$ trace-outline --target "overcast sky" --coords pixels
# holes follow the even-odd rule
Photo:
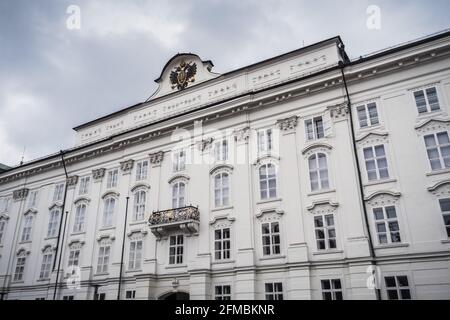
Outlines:
[[[125,1],[121,0],[87,1],[42,0],[38,1],[0,0],[0,163],[18,165],[25,147],[25,162],[73,146],[74,134],[72,127],[142,101],[149,97],[156,88],[153,80],[157,78],[168,59],[178,52],[193,52],[205,60],[211,59],[216,67],[212,71],[222,73],[337,35],[342,36],[349,56],[355,57],[439,31],[450,27],[450,0],[418,1],[395,0],[374,1],[356,0],[324,1],[281,0],[193,1]],[[81,11],[81,29],[67,29],[67,8],[71,5],[78,5]],[[369,16],[366,11],[370,5],[377,5],[381,10],[381,30],[368,29],[366,23]]]

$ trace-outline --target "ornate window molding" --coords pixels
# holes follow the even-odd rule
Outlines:
[[[441,131],[450,131],[450,119],[438,118],[433,118],[424,121],[415,126],[415,129],[419,135],[424,135],[429,133],[433,133]]]
[[[308,146],[302,150],[302,154],[303,154],[305,158],[309,158],[312,155],[316,153],[320,153],[320,152],[324,153],[328,155],[330,154],[330,151],[334,148],[330,145],[325,143],[316,142],[318,143],[314,143]]]
[[[168,180],[168,183],[171,184],[175,182],[181,181],[185,183],[188,183],[190,179],[190,177],[186,175],[182,174],[178,174],[172,177]]]
[[[298,116],[291,116],[291,117],[283,119],[277,121],[278,127],[279,125],[280,130],[286,133],[294,132],[295,131],[298,124]]]
[[[144,238],[148,233],[148,230],[144,228],[140,229],[135,229],[131,230],[127,233],[127,237],[131,239],[132,240],[140,240]]]
[[[382,190],[383,191],[378,191],[372,194],[365,198],[366,203],[371,207],[382,207],[396,205],[397,202],[401,195],[402,194],[398,192]]]
[[[266,208],[262,209],[255,215],[257,219],[261,222],[279,221],[284,213],[284,211],[280,209],[276,208]]]
[[[259,168],[261,166],[268,164],[272,164],[278,169],[280,159],[281,158],[276,156],[268,154],[266,154],[259,157],[254,161],[253,165]]]
[[[142,182],[138,182],[140,183],[136,183],[131,189],[132,194],[133,193],[140,190],[148,191],[151,187],[149,184]]]
[[[444,197],[449,197],[450,195],[450,179],[446,179],[448,180],[443,180],[438,182],[431,186],[426,189],[433,194],[435,196],[439,198]]]
[[[399,192],[384,190],[380,190],[373,193],[368,196],[366,196],[364,200],[366,201],[370,201],[379,196],[385,195],[383,196],[389,196],[393,197],[398,198],[401,196],[401,193]]]
[[[224,164],[220,164],[215,166],[209,172],[211,176],[213,176],[218,173],[223,172],[227,172],[225,173],[231,174],[234,169],[232,165]]]
[[[96,169],[92,170],[92,174],[94,181],[95,182],[99,182],[104,178],[106,171],[106,169],[104,168],[98,168],[100,169]]]
[[[130,174],[134,166],[134,160],[132,159],[131,159],[124,161],[120,162],[120,168],[122,172],[123,175]]]
[[[106,191],[101,197],[101,199],[105,199],[110,197],[114,197],[114,198],[118,199],[120,195],[118,192],[112,191]]]
[[[98,243],[99,242],[108,241],[110,243],[116,239],[115,235],[111,234],[103,234],[99,235],[96,239]]]
[[[89,197],[81,196],[82,197],[78,197],[74,202],[75,205],[77,205],[81,203],[85,203],[86,204],[90,203],[91,199]]]
[[[5,213],[1,213],[0,216],[0,220],[2,220],[2,219],[7,221],[8,219],[9,221],[10,217],[9,215]]]
[[[56,251],[56,247],[55,245],[47,244],[43,246],[41,250],[41,252],[44,252],[48,250],[48,249],[52,251]]]
[[[315,215],[318,214],[327,214],[336,213],[336,209],[338,208],[339,204],[335,202],[328,200],[322,200],[314,202],[309,206],[307,208],[308,211]]]
[[[68,243],[68,247],[70,247],[72,249],[81,249],[81,248],[85,243],[85,241],[78,239],[73,239]]]
[[[37,214],[37,210],[33,209],[34,208],[29,208],[29,209],[25,211],[23,215],[26,216],[30,214],[36,215]],[[53,209],[55,206],[58,207],[58,206],[54,205],[50,207],[49,210]]]
[[[250,127],[244,127],[246,128],[236,129],[235,129],[234,133],[235,141],[238,142],[246,142],[249,140],[251,131]]]
[[[77,185],[79,178],[79,176],[78,175],[74,175],[67,178],[67,185],[69,188],[73,188]]]
[[[340,121],[345,120],[348,118],[349,110],[347,103],[342,103],[344,104],[340,104],[328,107],[328,111],[329,109],[331,119],[335,122],[339,122]]]
[[[29,191],[29,189],[27,188],[21,188],[23,189],[15,190],[13,192],[13,199],[14,201],[18,201],[25,200],[27,198]]]
[[[23,248],[19,248],[16,252],[16,256],[21,256],[28,255],[32,252],[30,250],[26,250],[28,249],[21,247]]]
[[[231,227],[232,223],[236,220],[234,217],[230,217],[227,215],[223,215],[221,216],[217,216],[212,218],[209,222],[210,225],[215,229]]]
[[[378,144],[384,144],[389,143],[389,138],[388,140],[389,134],[386,132],[370,132],[356,139],[356,144],[357,142],[358,147],[363,147],[372,146]]]
[[[161,165],[164,158],[164,153],[163,151],[159,151],[159,152],[149,154],[150,159],[150,163],[154,166],[159,166]]]

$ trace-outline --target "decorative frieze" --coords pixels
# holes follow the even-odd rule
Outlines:
[[[248,140],[250,136],[250,128],[248,127],[240,129],[239,130],[235,130],[234,134],[235,140],[235,141],[240,142],[244,142],[248,141]]]
[[[347,104],[339,104],[341,105],[332,106],[328,108],[330,112],[330,115],[333,121],[335,122],[347,119],[349,112],[349,108]]]
[[[92,171],[93,178],[95,182],[100,182],[103,178],[105,175],[106,169],[104,168],[100,168]]]
[[[127,174],[131,173],[131,171],[133,168],[134,164],[134,160],[130,159],[131,160],[125,160],[127,161],[120,162],[120,168],[122,172],[124,175]]]
[[[69,188],[71,188],[75,187],[78,182],[79,176],[75,175],[68,177],[67,180],[67,184]]]
[[[23,188],[18,190],[13,191],[13,200],[16,201],[20,201],[26,199],[28,195],[29,191],[29,189],[27,188]]]
[[[150,163],[155,166],[160,166],[164,158],[164,153],[165,152],[161,151],[160,152],[149,154],[150,159]]]
[[[285,132],[294,132],[298,124],[298,116],[293,116],[288,118],[280,120],[277,122],[280,129],[281,130]]]

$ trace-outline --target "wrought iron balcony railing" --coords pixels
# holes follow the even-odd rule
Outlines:
[[[199,212],[198,207],[190,206],[185,207],[153,212],[149,219],[149,225],[151,230],[156,236],[161,237],[168,235],[172,231],[181,229],[184,232],[193,233],[197,233],[198,231],[200,216]]]

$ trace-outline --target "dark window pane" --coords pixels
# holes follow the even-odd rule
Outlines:
[[[386,287],[396,287],[396,284],[395,277],[385,277],[385,281]]]

